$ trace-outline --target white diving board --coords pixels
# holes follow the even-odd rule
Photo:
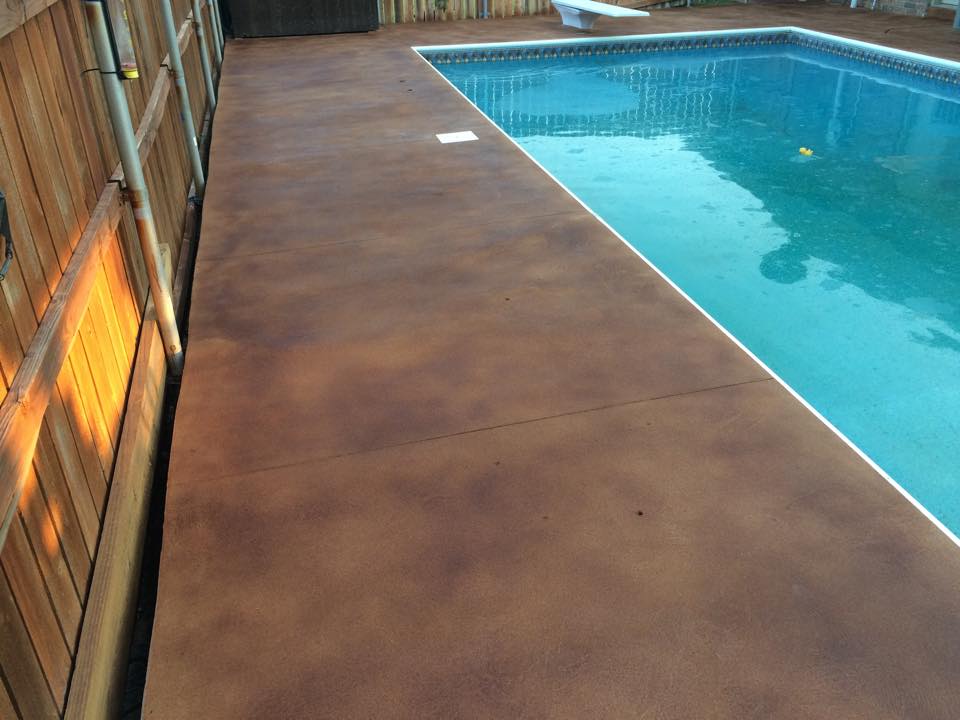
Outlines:
[[[560,14],[564,25],[586,30],[591,29],[598,17],[603,16],[616,18],[649,16],[648,12],[622,7],[602,2],[597,2],[593,0],[552,0],[552,4],[556,7]]]

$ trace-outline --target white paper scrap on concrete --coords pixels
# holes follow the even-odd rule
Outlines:
[[[462,131],[458,132],[437,134],[436,137],[442,144],[476,141],[478,138],[473,131]]]

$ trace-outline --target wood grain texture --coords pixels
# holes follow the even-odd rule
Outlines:
[[[94,285],[102,251],[120,220],[119,191],[114,183],[105,190],[89,224],[47,310],[42,323],[0,409],[0,484],[0,506],[3,510],[3,525],[0,529],[0,541],[10,521],[24,485],[41,422],[63,362],[70,350],[83,317]]]
[[[122,440],[156,410],[140,395],[130,395],[137,344],[148,336],[143,325],[147,283],[130,210],[122,203],[117,153],[98,75],[84,71],[95,66],[81,0],[0,0],[0,188],[4,191],[18,253],[8,276],[0,285],[0,510],[8,540],[0,539],[0,568],[4,572],[3,599],[17,614],[6,613],[0,639],[0,717],[53,717],[63,713],[97,554],[102,544],[103,524],[115,468],[146,463],[141,454],[119,458]],[[179,258],[190,173],[165,63],[167,51],[155,2],[129,0],[129,17],[142,79],[125,85],[132,116],[138,119],[138,138],[163,243],[169,245],[173,261]],[[187,2],[174,0],[181,52],[199,122],[207,105]],[[99,660],[116,664],[115,653]]]
[[[58,711],[41,666],[33,648],[29,634],[13,596],[13,592],[4,573],[0,573],[0,637],[4,638],[0,645],[0,660],[6,681],[16,701],[21,717],[40,720],[58,718]]]
[[[0,408],[0,479],[0,519],[0,543],[5,527],[9,524],[30,458],[29,450],[38,441],[39,425],[47,408],[57,375],[81,327],[95,283],[103,248],[118,226],[121,216],[117,183],[111,183],[104,191],[61,280],[28,351],[25,366],[20,368],[8,394]],[[136,134],[141,160],[146,163],[166,117],[171,83],[167,72],[158,72],[145,108],[145,112]],[[111,362],[120,373],[129,360],[123,355],[122,342],[110,336],[117,323],[111,323],[104,308],[105,289],[100,286],[95,314],[102,333],[94,344],[101,349],[100,363],[107,366],[107,385],[116,374],[109,373]],[[184,22],[178,36],[181,55],[188,45],[191,23]],[[116,182],[123,179],[119,166],[111,176]],[[15,57],[8,48],[7,61],[14,70]],[[113,385],[114,401],[118,398],[117,387]],[[172,135],[168,146],[177,147]],[[28,96],[27,89],[20,94]]]
[[[385,25],[405,23],[474,19],[482,17],[483,0],[448,0],[442,3],[435,0],[379,0],[379,10],[381,23]],[[553,12],[550,0],[488,0],[488,13],[491,18],[538,15]],[[625,4],[630,0],[605,0],[614,4]]]
[[[4,550],[0,555],[0,563],[7,578],[32,641],[38,659],[54,695],[62,697],[66,690],[70,665],[70,651],[55,611],[37,567],[36,560],[21,522],[17,521],[12,524]]]
[[[125,675],[127,654],[134,615],[142,548],[152,485],[166,374],[166,361],[152,300],[148,302],[144,317],[145,322],[131,381],[129,403],[138,410],[125,424],[118,451],[110,502],[104,522],[98,563],[91,587],[65,718],[79,720],[114,717],[118,711]],[[165,253],[164,258],[169,272],[169,253]]]
[[[13,701],[10,695],[10,691],[1,671],[0,672],[0,717],[15,719],[19,719],[20,715],[14,706]]]

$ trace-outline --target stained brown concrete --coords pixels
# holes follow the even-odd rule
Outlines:
[[[158,606],[144,704],[148,718],[955,718],[960,704],[960,551],[837,438],[484,120],[408,49],[412,44],[566,36],[555,17],[392,28],[370,36],[231,42],[222,80],[190,326],[190,341],[170,468]],[[803,6],[735,7],[657,13],[641,23],[603,24],[607,33],[794,24],[956,57],[960,43],[945,23]],[[434,132],[476,130],[480,142],[440,147]]]

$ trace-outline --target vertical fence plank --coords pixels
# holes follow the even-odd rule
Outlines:
[[[86,480],[86,475],[74,435],[59,394],[54,392],[48,409],[46,426],[48,441],[57,457],[65,483],[54,490],[59,495],[65,492],[63,500],[68,516],[75,519],[86,550],[86,558],[82,564],[87,565],[95,553],[96,544],[99,533],[99,516]]]
[[[40,490],[35,471],[31,472],[19,506],[19,511],[29,540],[64,631],[67,636],[74,634],[79,627],[81,615],[80,598],[66,563],[56,530],[57,521],[51,513]]]
[[[0,645],[0,664],[3,668],[5,680],[16,700],[21,717],[39,720],[59,718],[59,713],[26,629],[15,602],[5,574],[0,571],[0,637],[4,638]]]
[[[51,534],[59,544],[59,552],[65,559],[68,570],[78,597],[84,596],[91,567],[91,560],[78,516],[72,502],[61,460],[50,435],[49,419],[45,418],[41,427],[34,456],[34,464],[37,475],[39,491],[47,507],[50,520],[43,532]]]
[[[59,156],[53,151],[56,145],[43,104],[37,79],[33,70],[25,30],[21,28],[0,41],[0,62],[14,106],[18,110],[17,118],[21,136],[25,142],[28,157],[34,159],[32,166],[38,189],[41,193],[41,202],[46,193],[47,201],[42,204],[49,219],[60,219],[47,224],[56,225],[57,231],[54,236],[60,262],[61,269],[66,266],[72,253],[72,241],[79,237],[80,230],[67,185],[67,181]]]
[[[8,580],[36,654],[58,706],[62,703],[66,691],[70,665],[70,655],[67,643],[39,573],[35,558],[28,543],[25,532],[20,522],[14,522],[11,527],[6,545],[0,553],[0,565]]]
[[[9,718],[12,720],[21,720],[21,716],[15,707],[12,700],[9,686],[3,674],[2,669],[0,669],[0,717],[5,718]]]
[[[15,129],[10,127],[12,109],[3,87],[0,87],[0,187],[5,191],[11,231],[21,247],[17,255],[17,263],[11,267],[11,272],[22,273],[26,290],[33,308],[35,320],[42,317],[60,274],[56,255],[47,233],[42,210],[36,196],[31,193],[24,194],[20,189],[26,175],[26,181],[32,189],[27,160],[17,140]],[[40,226],[40,233],[34,233],[32,228],[35,224]],[[52,271],[47,275],[46,269],[49,265]],[[14,161],[19,165],[16,169],[13,165]]]
[[[8,183],[4,189],[12,196],[8,200],[8,205],[11,209],[11,220],[17,228],[17,237],[23,237],[27,232],[32,241],[24,244],[32,248],[42,264],[46,287],[43,308],[62,273],[54,229],[60,238],[65,236],[56,208],[56,202],[50,189],[46,186],[36,187],[28,155],[29,150],[20,133],[14,109],[15,105],[5,86],[0,86],[0,134],[9,158],[10,176],[4,181]],[[0,39],[0,48],[4,44]]]
[[[380,0],[380,15],[382,24],[386,25],[415,22],[434,21],[444,21],[458,19],[473,19],[481,17],[483,0],[447,0],[445,9],[438,10],[436,0]],[[552,9],[549,0],[489,0],[488,9],[491,17],[502,17],[525,16],[551,13]]]
[[[62,58],[60,45],[56,36],[52,11],[46,11],[37,16],[36,23],[37,30],[34,34],[41,46],[37,51],[45,60],[47,73],[52,82],[52,95],[49,107],[51,112],[58,111],[61,122],[62,138],[68,141],[69,145],[68,151],[80,182],[80,192],[78,196],[83,198],[85,211],[83,223],[89,218],[89,214],[96,204],[102,180],[95,182],[86,148],[86,140],[84,133],[85,118],[77,111],[73,95]]]
[[[77,153],[81,147],[78,134],[70,131],[64,105],[58,95],[59,78],[55,78],[47,57],[46,42],[41,33],[42,20],[49,17],[45,11],[24,26],[25,48],[29,48],[29,56],[32,60],[33,74],[37,82],[28,84],[37,104],[32,111],[47,119],[47,138],[53,142],[47,148],[52,155],[54,147],[59,158],[65,183],[64,191],[70,197],[70,205],[73,209],[72,219],[77,235],[71,237],[71,249],[79,238],[79,234],[89,218],[89,210],[96,202],[96,194],[89,180],[89,173],[84,174]]]
[[[50,16],[53,29],[53,34],[59,49],[58,55],[63,65],[62,71],[68,87],[73,108],[73,115],[80,133],[86,157],[86,163],[93,185],[96,190],[103,186],[107,176],[106,165],[98,139],[88,100],[84,90],[81,65],[82,55],[77,47],[73,30],[63,3],[57,3],[50,8]]]

